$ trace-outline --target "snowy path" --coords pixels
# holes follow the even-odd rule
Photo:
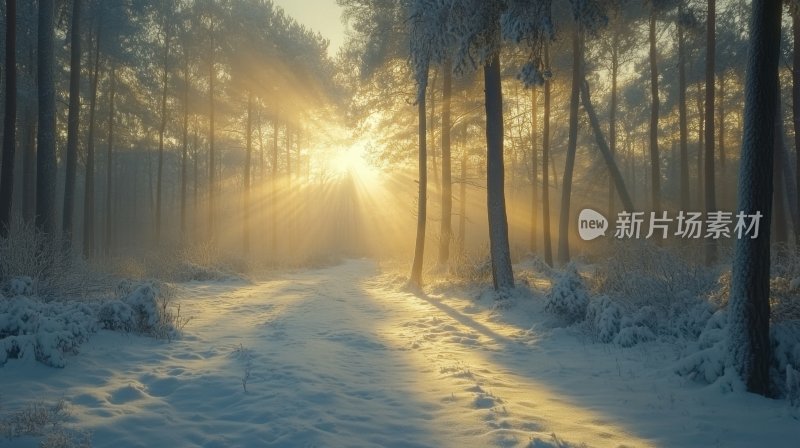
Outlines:
[[[66,398],[71,404],[74,426],[93,431],[94,446],[311,447],[462,447],[509,446],[558,447],[581,446],[751,446],[758,441],[769,441],[766,446],[789,446],[800,437],[800,423],[785,405],[751,396],[721,393],[684,382],[667,371],[668,349],[654,344],[644,348],[625,349],[587,343],[564,330],[527,331],[541,304],[523,304],[493,313],[491,299],[480,300],[414,296],[378,282],[374,262],[351,261],[331,268],[293,273],[260,283],[192,283],[181,286],[182,311],[195,316],[182,339],[171,343],[107,332],[98,333],[64,369],[8,364],[0,373],[5,390],[22,390],[19,394],[3,393],[3,408],[32,399]],[[0,441],[0,446],[20,446],[18,441]]]

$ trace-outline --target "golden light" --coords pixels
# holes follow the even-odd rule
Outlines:
[[[377,169],[368,162],[366,158],[366,150],[368,143],[363,140],[359,140],[349,146],[345,146],[334,150],[331,161],[332,168],[336,174],[342,177],[351,176],[359,179],[362,184],[370,184],[378,179],[377,173]]]

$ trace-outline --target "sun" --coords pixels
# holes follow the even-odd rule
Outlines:
[[[338,175],[343,177],[350,176],[357,178],[365,182],[371,182],[377,179],[376,168],[369,163],[366,158],[366,142],[360,141],[348,146],[344,146],[334,151],[331,160],[331,166],[334,171]]]

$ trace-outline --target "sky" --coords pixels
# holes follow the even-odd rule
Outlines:
[[[341,20],[341,15],[342,9],[336,4],[336,0],[274,0],[274,3],[284,9],[287,14],[293,17],[300,23],[320,33],[330,41],[328,54],[334,56],[343,43],[345,30]]]

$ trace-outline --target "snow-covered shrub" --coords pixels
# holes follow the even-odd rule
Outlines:
[[[789,364],[786,369],[786,380],[785,384],[786,390],[786,395],[785,395],[791,406],[800,406],[800,371],[796,370]]]
[[[181,315],[180,305],[173,307],[171,303],[172,293],[165,284],[149,281],[138,285],[116,305],[109,305],[112,309],[107,308],[105,316],[115,320],[108,322],[113,325],[120,325],[122,329],[130,322],[130,329],[159,338],[171,339],[188,323],[191,318]],[[132,317],[129,321],[126,309],[125,304],[131,311]]]
[[[700,382],[710,384],[717,380],[725,375],[728,349],[727,326],[727,314],[725,310],[718,310],[707,321],[705,327],[696,341],[689,345],[688,354],[677,363],[675,371],[680,375],[685,376]]]
[[[780,322],[772,324],[770,328],[772,348],[772,361],[771,376],[773,380],[773,386],[779,396],[785,397],[796,404],[800,405],[800,361],[800,321],[792,321],[790,322]]]
[[[62,240],[45,236],[32,226],[15,217],[10,224],[8,237],[0,239],[0,286],[17,288],[26,291],[17,295],[36,296],[46,300],[57,298],[84,296],[90,292],[108,289],[108,277],[91,268],[83,258],[65,249]],[[8,285],[15,279],[16,285]],[[23,284],[18,283],[23,280]]]
[[[5,295],[9,297],[25,296],[26,297],[33,295],[33,280],[28,276],[21,276],[19,277],[14,277],[8,280],[2,289]]]
[[[37,401],[29,404],[24,408],[10,414],[0,417],[0,435],[7,438],[12,438],[26,436],[39,436],[44,434],[49,428],[57,426],[64,422],[69,416],[67,403],[62,399],[54,403],[48,403]]]
[[[161,319],[160,313],[161,307],[157,299],[159,292],[158,286],[151,282],[146,282],[139,285],[129,294],[123,299],[123,303],[131,309],[133,314],[133,321],[136,329],[141,332],[148,333],[152,331],[159,323]]]
[[[775,277],[770,280],[770,300],[771,306],[770,313],[772,322],[795,321],[800,321],[800,296],[798,293],[797,282],[786,277]]]
[[[91,439],[91,433],[87,431],[81,431],[71,430],[61,427],[56,427],[46,434],[41,441],[40,448],[91,448],[92,444]]]
[[[623,347],[631,347],[640,343],[655,340],[655,335],[650,328],[640,325],[630,325],[632,326],[623,327],[615,337],[613,342]]]
[[[21,437],[42,437],[39,446],[43,448],[91,448],[91,433],[77,430],[63,426],[70,418],[69,406],[63,399],[53,403],[49,403],[41,401],[35,401],[18,410],[7,415],[0,416],[0,436],[10,439]]]
[[[711,270],[699,264],[687,261],[672,251],[647,243],[638,243],[633,240],[615,244],[612,256],[598,265],[593,284],[593,290],[598,293],[607,295],[627,308],[634,309],[643,306],[653,306],[659,313],[668,311],[678,299],[685,296],[696,297],[705,297],[716,285],[716,274]]]
[[[453,254],[449,266],[449,272],[454,282],[465,284],[483,284],[491,282],[492,274],[491,260],[488,253],[488,248],[477,252],[466,252]]]
[[[709,301],[701,298],[686,296],[679,296],[678,299],[669,310],[668,318],[666,323],[667,327],[662,332],[681,339],[695,340],[701,335],[707,324],[718,308]]]
[[[135,318],[133,308],[126,303],[120,300],[112,300],[102,304],[98,310],[97,319],[102,328],[115,331],[132,331],[136,326],[137,322]]]
[[[616,335],[613,336],[613,342],[623,347],[631,347],[640,343],[650,341],[655,339],[659,320],[655,309],[650,306],[645,306],[623,315],[619,322],[619,329]]]
[[[589,297],[581,277],[574,263],[570,263],[565,268],[563,272],[559,274],[546,300],[545,309],[563,318],[569,323],[575,323],[584,319],[589,301]]]
[[[212,267],[204,266],[187,261],[184,261],[177,266],[174,273],[173,279],[177,281],[212,281],[229,279],[232,276]]]
[[[602,295],[589,300],[586,310],[586,320],[590,333],[599,341],[605,343],[611,342],[620,330],[622,313],[619,307],[607,296]]]
[[[77,352],[78,348],[97,328],[94,310],[86,304],[77,302],[57,302],[45,303],[36,299],[20,297],[0,302],[0,365],[4,364],[8,358],[34,359],[52,367],[63,367],[66,362],[64,354]]]

